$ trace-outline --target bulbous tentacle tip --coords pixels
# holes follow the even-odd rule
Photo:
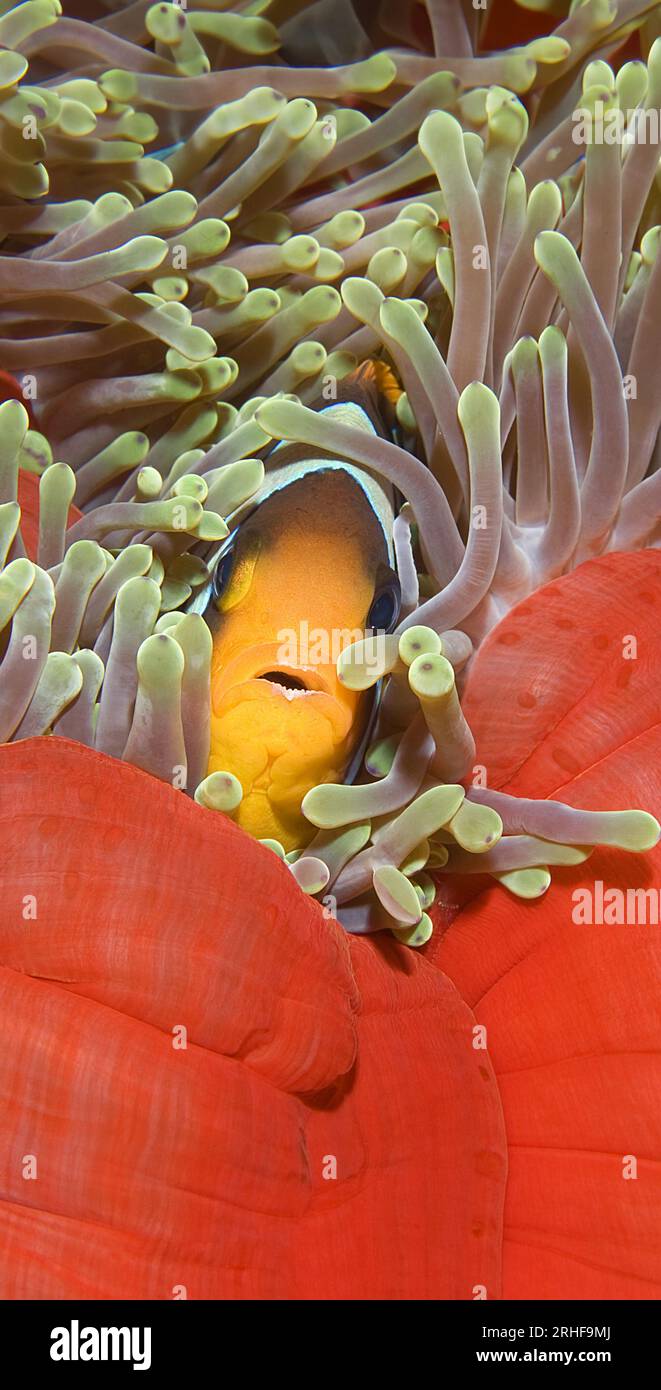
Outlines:
[[[374,890],[383,907],[396,922],[408,927],[416,926],[420,921],[422,914],[421,903],[414,886],[402,871],[395,866],[385,864],[374,869],[372,880]]]
[[[433,924],[428,914],[424,911],[419,920],[415,925],[407,927],[395,927],[391,928],[393,934],[400,943],[411,948],[418,948],[427,944],[433,933]]]
[[[202,780],[196,789],[194,795],[195,802],[208,809],[223,812],[227,814],[236,810],[243,799],[243,788],[238,778],[232,773],[225,771],[214,771]]]
[[[325,862],[310,854],[303,854],[289,865],[290,872],[304,893],[312,895],[320,893],[328,884],[330,875],[328,867]]]
[[[536,867],[508,871],[494,875],[498,882],[514,896],[527,900],[534,900],[543,896],[549,889],[551,882],[551,874],[547,867],[540,866]]]
[[[651,814],[642,810],[611,812],[613,839],[608,841],[625,850],[636,852],[647,852],[657,844],[661,835],[661,826],[656,818]]]

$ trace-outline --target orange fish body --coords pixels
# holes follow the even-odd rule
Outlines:
[[[240,781],[244,795],[234,819],[256,838],[275,838],[288,850],[303,847],[315,831],[299,810],[304,794],[321,781],[341,781],[365,730],[372,696],[348,690],[339,682],[335,664],[342,649],[364,636],[384,575],[392,577],[387,537],[372,502],[353,471],[341,462],[314,460],[301,463],[301,475],[268,495],[240,527],[220,591],[207,614],[213,633],[211,744],[209,771],[231,771]],[[360,406],[353,405],[353,423],[369,427]]]

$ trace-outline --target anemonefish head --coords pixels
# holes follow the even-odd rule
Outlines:
[[[399,587],[392,560],[393,500],[372,475],[339,460],[303,457],[305,448],[281,445],[268,458],[264,498],[228,538],[216,559],[207,616],[213,635],[210,772],[227,769],[240,780],[244,796],[236,815],[239,825],[258,838],[276,838],[287,850],[303,846],[315,832],[299,810],[307,790],[322,781],[342,781],[364,738],[374,693],[359,694],[345,688],[337,679],[336,664],[340,651],[370,630],[391,630],[399,613]],[[352,426],[376,432],[370,413],[355,399],[325,407],[341,414]]]

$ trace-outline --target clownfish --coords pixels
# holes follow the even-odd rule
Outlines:
[[[304,796],[317,783],[352,780],[365,749],[374,707],[374,692],[348,691],[337,678],[336,663],[341,650],[370,631],[392,631],[399,617],[400,595],[392,540],[395,500],[393,493],[365,468],[333,458],[310,457],[309,445],[279,443],[267,455],[265,480],[258,502],[227,536],[214,560],[206,614],[213,636],[211,683],[211,747],[208,772],[229,771],[239,779],[244,796],[233,818],[253,837],[279,840],[286,851],[304,846],[315,832],[300,810]],[[319,409],[356,428],[389,437],[385,421],[400,390],[385,362],[369,362],[341,383],[340,399]]]

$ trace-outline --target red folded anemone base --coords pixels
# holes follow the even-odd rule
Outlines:
[[[285,866],[220,815],[210,813],[140,771],[56,737],[1,748],[0,813],[5,882],[0,918],[0,1009],[7,1046],[0,1060],[0,1086],[7,1118],[0,1154],[0,1296],[7,1298],[587,1298],[657,1298],[661,1293],[661,1256],[652,1238],[661,1204],[658,1037],[661,1018],[661,926],[576,926],[571,895],[578,886],[658,886],[659,856],[598,852],[578,869],[556,870],[547,896],[534,904],[521,903],[483,879],[471,885],[472,899],[452,918],[463,893],[445,880],[436,936],[422,954],[384,937],[349,938],[300,892]],[[652,552],[594,560],[520,604],[492,634],[475,663],[464,703],[491,786],[597,808],[658,805],[658,698],[651,662],[661,559]],[[624,661],[622,639],[634,630],[636,661]],[[637,1179],[623,1176],[629,1156],[636,1157]]]

